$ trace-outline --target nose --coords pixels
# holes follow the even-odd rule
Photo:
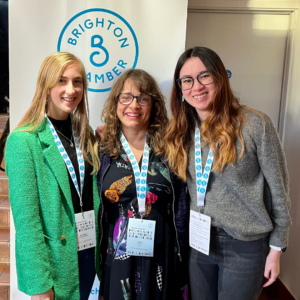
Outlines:
[[[75,90],[73,83],[74,82],[69,82],[66,87],[66,93],[71,94],[73,94]]]
[[[198,80],[196,79],[198,78],[194,78],[194,81],[193,90],[202,90],[204,87],[204,85],[200,84]]]
[[[140,106],[138,102],[137,103],[137,98],[135,97],[129,106],[133,108],[140,108]]]

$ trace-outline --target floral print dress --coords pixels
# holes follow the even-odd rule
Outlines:
[[[143,218],[156,221],[154,244],[154,257],[146,257],[130,256],[126,254],[128,218],[140,218],[136,193],[135,179],[130,162],[123,148],[121,154],[117,159],[110,159],[111,163],[103,179],[102,194],[103,207],[106,213],[108,228],[102,228],[106,233],[101,247],[105,263],[102,272],[102,280],[100,286],[100,300],[159,300],[188,299],[188,295],[186,278],[178,267],[179,262],[173,211],[173,191],[168,168],[150,149],[150,155],[147,179],[146,210],[143,214]],[[141,169],[142,158],[139,163]]]

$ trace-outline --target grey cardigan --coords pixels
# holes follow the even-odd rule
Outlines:
[[[291,225],[291,219],[289,213],[290,204],[289,193],[289,180],[285,157],[278,134],[270,118],[262,113],[264,120],[254,112],[243,110],[246,121],[243,126],[242,133],[245,143],[245,152],[242,158],[238,159],[242,147],[240,141],[236,139],[237,158],[235,165],[229,165],[219,174],[216,170],[210,174],[204,206],[200,211],[212,218],[212,225],[223,228],[228,234],[234,238],[245,241],[252,241],[270,235],[270,245],[282,248],[287,247],[289,226]],[[199,212],[197,205],[197,200],[195,176],[195,150],[194,145],[190,149],[187,184],[191,197],[191,209]],[[209,150],[209,146],[201,144],[202,154],[202,168],[204,168]]]

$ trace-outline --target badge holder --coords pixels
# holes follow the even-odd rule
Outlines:
[[[127,244],[126,251],[127,255],[138,256],[153,257],[154,253],[154,243],[155,229],[156,221],[140,219],[133,218],[129,218],[128,228],[127,233]]]

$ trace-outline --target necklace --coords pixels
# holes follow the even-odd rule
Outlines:
[[[71,139],[69,139],[62,133],[58,130],[55,130],[59,133],[66,139],[70,142],[70,147],[74,148],[74,144],[72,140],[72,136],[71,134]]]

